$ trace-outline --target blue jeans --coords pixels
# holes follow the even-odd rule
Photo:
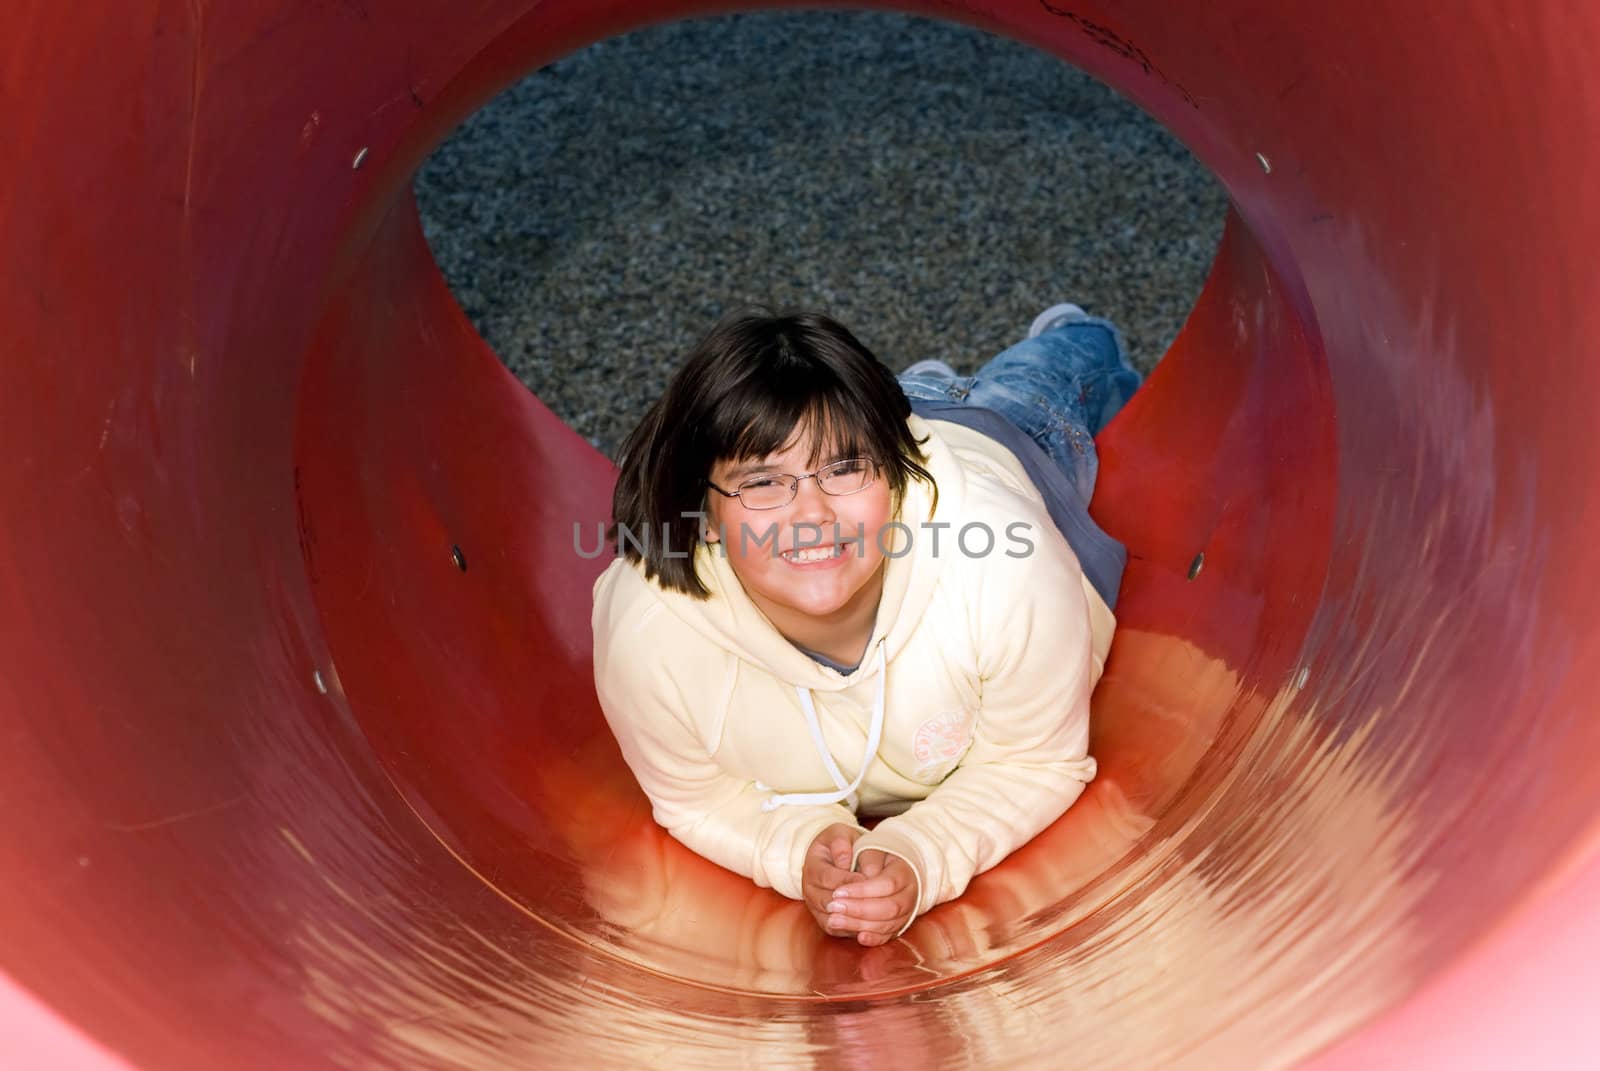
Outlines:
[[[1036,442],[1066,473],[1087,504],[1091,499],[1099,468],[1094,438],[1139,387],[1143,377],[1129,365],[1121,335],[1109,321],[1088,317],[1067,322],[1006,349],[969,377],[948,377],[938,374],[902,375],[899,381],[908,398],[979,405],[998,412]]]

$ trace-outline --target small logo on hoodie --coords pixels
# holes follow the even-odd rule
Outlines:
[[[951,710],[942,712],[924,721],[917,730],[913,742],[913,756],[917,763],[915,774],[919,780],[941,778],[949,772],[971,745],[973,720],[970,714],[964,711]]]

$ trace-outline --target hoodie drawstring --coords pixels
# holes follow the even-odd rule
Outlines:
[[[836,792],[775,794],[762,803],[762,812],[771,812],[784,805],[826,805],[844,801],[853,811],[858,805],[856,790],[864,779],[868,768],[877,753],[881,739],[885,715],[886,644],[880,641],[878,648],[877,668],[878,678],[876,695],[865,752],[855,779],[847,784],[824,740],[810,690],[797,685],[796,690],[816,749],[837,788]],[[757,781],[755,787],[761,791],[771,791],[771,787]]]

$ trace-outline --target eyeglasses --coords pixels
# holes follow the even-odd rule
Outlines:
[[[820,490],[831,496],[845,496],[857,493],[872,485],[878,477],[878,465],[870,459],[856,458],[836,461],[813,472],[797,476],[783,473],[769,473],[757,475],[742,481],[734,491],[725,490],[708,481],[706,485],[727,497],[737,497],[746,508],[754,510],[781,509],[797,496],[800,480],[815,477]]]

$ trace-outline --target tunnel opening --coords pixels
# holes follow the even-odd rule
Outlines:
[[[1214,255],[1226,210],[1225,194],[1182,145],[1128,99],[1047,52],[964,25],[887,12],[823,11],[721,16],[647,27],[569,54],[516,83],[464,122],[422,165],[414,185],[429,245],[469,319],[520,380],[608,457],[662,387],[674,362],[718,316],[745,303],[817,309],[843,321],[894,370],[933,356],[966,373],[1022,336],[1035,312],[1071,300],[1119,324],[1136,367],[1147,374],[1178,333]]]
[[[404,367],[417,380],[390,384],[349,345],[350,322],[324,323],[302,394],[301,442],[319,444],[303,497],[347,539],[319,538],[313,557],[319,604],[354,712],[409,805],[460,861],[538,923],[631,966],[705,989],[805,1002],[879,999],[952,985],[1054,942],[1090,941],[1114,905],[1137,905],[1149,881],[1184,858],[1184,827],[1211,809],[1265,723],[1306,628],[1326,553],[1333,444],[1321,352],[1285,281],[1235,214],[1195,310],[1154,379],[1105,435],[1096,515],[1131,550],[1116,650],[1094,701],[1098,781],[1062,820],[951,903],[925,917],[903,943],[865,953],[820,935],[801,907],[695,856],[656,827],[595,706],[588,662],[587,584],[605,562],[573,560],[572,529],[609,516],[610,467],[597,450],[561,474],[552,497],[544,454],[579,434],[596,398],[628,393],[619,385],[655,346],[624,330],[609,364],[578,357],[587,388],[564,414],[546,408],[547,370],[525,381],[537,397],[526,397],[433,266],[394,269],[427,258],[427,226],[400,204],[366,254],[384,307],[447,320],[451,337],[420,348],[408,318],[397,319],[380,346],[417,351]],[[374,408],[359,439],[336,400],[378,392],[435,398],[457,393],[476,416],[447,442],[402,434]],[[450,666],[414,637],[379,638],[362,605],[362,593],[390,587],[401,574],[421,606],[449,607]],[[1135,126],[1140,144],[1152,144],[1151,122],[1075,80],[1064,84]],[[848,17],[810,15],[773,24],[785,36],[818,18],[823,41],[856,26]],[[1029,284],[1043,300],[1062,260],[1043,243]],[[1039,62],[1066,69],[1057,56],[1010,54],[1033,84]],[[813,260],[850,263],[849,242],[822,243]],[[976,48],[972,32],[926,23],[964,52]],[[631,402],[635,417],[665,376],[657,370]],[[550,591],[550,559],[567,559],[558,597]],[[489,505],[501,515],[494,530],[472,531]],[[529,434],[532,423],[565,416],[568,427]],[[1142,489],[1154,473],[1167,492],[1158,505]],[[930,286],[963,285],[952,264]],[[901,226],[932,226],[932,217],[908,211]],[[500,471],[482,471],[483,450],[502,458]],[[687,25],[670,27],[666,47],[680,47]],[[530,664],[526,649],[555,652],[556,658]],[[409,651],[412,670],[395,666],[394,650]],[[484,741],[494,739],[497,757],[485,767]],[[393,472],[380,487],[362,469]],[[453,471],[478,483],[472,498]],[[564,270],[616,278],[585,265]],[[1166,159],[1187,155],[1168,139]],[[484,117],[491,132],[513,124]],[[497,206],[492,221],[518,214]]]

